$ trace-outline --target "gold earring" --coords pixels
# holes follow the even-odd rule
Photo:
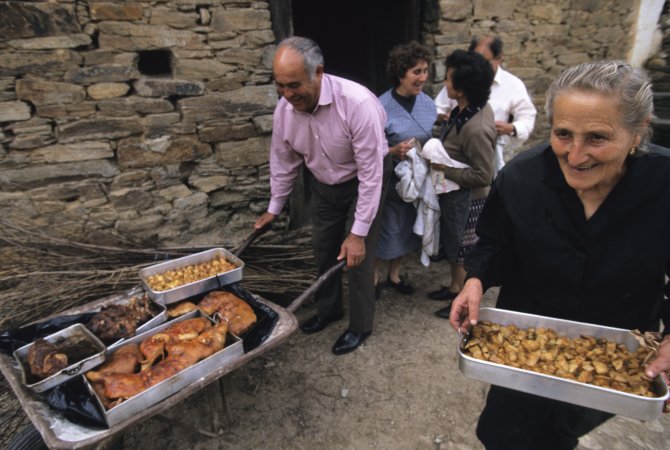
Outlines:
[[[632,147],[629,151],[629,155],[631,156],[635,155],[635,154],[637,151],[637,147]]]

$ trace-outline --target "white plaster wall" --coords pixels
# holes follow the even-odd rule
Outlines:
[[[665,0],[640,0],[639,5],[638,15],[634,32],[634,42],[629,55],[629,62],[635,66],[641,66],[654,54],[659,50],[661,44],[662,36],[659,26],[659,21]]]

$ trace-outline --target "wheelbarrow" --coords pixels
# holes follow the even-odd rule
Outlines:
[[[123,421],[108,428],[89,426],[70,421],[52,409],[23,384],[20,373],[13,358],[5,354],[0,354],[0,369],[17,398],[22,408],[31,421],[34,428],[27,431],[28,435],[33,434],[33,442],[41,440],[49,449],[72,449],[93,448],[107,444],[128,428],[163,412],[216,381],[221,382],[223,376],[284,342],[298,327],[298,321],[294,313],[326,280],[345,266],[346,259],[338,262],[322,275],[307,289],[287,306],[283,307],[252,293],[255,300],[273,310],[279,316],[270,334],[260,345],[232,360],[226,362],[191,384],[157,403],[142,410]],[[61,312],[57,315],[73,315],[119,302],[119,296],[131,295],[135,290],[142,291],[139,286],[129,292],[109,296],[80,307]],[[256,230],[239,248],[236,254],[241,254],[253,240],[265,232],[267,229]],[[21,442],[28,443],[32,439],[27,436]],[[215,437],[215,433],[202,432]],[[224,386],[220,386],[222,396]],[[216,422],[213,427],[218,428]],[[225,409],[225,397],[223,403]]]

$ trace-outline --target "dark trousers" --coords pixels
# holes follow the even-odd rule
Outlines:
[[[491,386],[485,407],[480,416],[477,428],[477,436],[488,450],[563,450],[574,449],[578,444],[578,438],[586,434],[613,416],[612,414],[516,391],[496,386]]]
[[[347,182],[336,185],[327,185],[319,182],[311,175],[309,183],[312,196],[312,218],[313,224],[312,241],[319,276],[336,264],[341,245],[352,228],[358,196],[358,179],[355,178]],[[366,256],[361,264],[347,271],[349,279],[349,328],[351,332],[364,333],[372,330],[375,306],[374,283],[374,260],[381,219],[381,212],[391,171],[391,160],[388,154],[384,161],[384,175],[380,205],[375,219],[365,240]],[[343,309],[342,288],[342,272],[340,271],[329,278],[316,293],[315,300],[319,316],[324,317],[341,313]]]

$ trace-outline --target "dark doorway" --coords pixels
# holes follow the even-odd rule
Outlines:
[[[419,5],[421,0],[340,0],[333,2],[325,2],[310,0],[292,0],[292,22],[294,35],[309,37],[318,43],[324,54],[326,72],[361,82],[378,96],[390,87],[386,75],[385,66],[389,51],[396,45],[413,39],[420,40],[420,16]]]

